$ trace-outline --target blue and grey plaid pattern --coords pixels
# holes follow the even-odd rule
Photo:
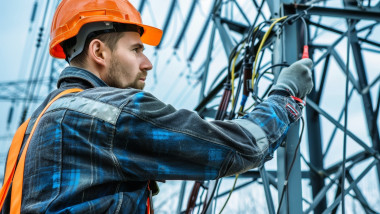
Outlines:
[[[57,100],[42,117],[28,149],[24,174],[22,212],[27,213],[145,213],[148,194],[147,187],[148,180],[207,180],[230,175],[248,170],[263,163],[278,146],[278,142],[287,130],[290,123],[285,105],[289,103],[296,105],[291,99],[279,96],[271,96],[243,119],[249,123],[237,123],[233,121],[205,121],[192,111],[182,109],[178,110],[160,101],[147,92],[135,89],[120,89],[109,87],[101,80],[89,72],[78,68],[68,67],[62,72],[57,89],[50,94],[45,101],[34,113],[27,131],[27,136],[35,120],[47,102],[60,92],[68,88],[80,87],[86,91],[67,95]],[[265,144],[257,145],[255,133],[263,133]],[[10,194],[2,212],[7,213]]]

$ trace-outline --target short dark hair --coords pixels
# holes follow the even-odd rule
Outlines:
[[[105,43],[108,48],[112,51],[115,49],[117,43],[120,39],[123,36],[124,32],[112,32],[108,33],[104,33],[93,37],[89,37],[87,38],[82,52],[71,60],[69,63],[80,67],[84,67],[86,58],[88,56],[87,52],[88,52],[90,42],[95,39],[98,39],[104,43]],[[62,42],[62,44],[61,45],[66,55],[67,55],[68,51],[68,49],[74,45],[75,45],[76,41],[76,37],[74,37]]]

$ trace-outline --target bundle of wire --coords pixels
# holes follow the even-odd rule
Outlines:
[[[254,89],[254,82],[259,80],[263,76],[256,72],[256,67],[258,63],[258,57],[260,52],[263,48],[266,41],[275,25],[283,20],[287,18],[286,16],[277,19],[273,19],[272,22],[264,22],[260,24],[255,28],[251,28],[246,38],[245,38],[238,44],[234,48],[229,57],[229,63],[228,70],[230,74],[228,76],[227,81],[231,81],[232,97],[231,99],[232,107],[231,113],[235,111],[236,102],[241,86],[235,93],[235,80],[236,72],[235,74],[236,64],[237,60],[240,54],[244,53],[244,58],[254,58],[254,64],[252,78],[251,82],[252,84],[251,89]],[[238,173],[235,177],[233,186],[230,191],[228,196],[219,213],[222,213],[227,204],[236,185],[239,175]],[[261,39],[261,42],[254,43],[259,39],[259,35],[263,28],[270,23],[270,25],[267,31]],[[242,102],[240,107],[239,112],[243,112],[244,106],[248,96],[242,97]],[[240,71],[240,76],[239,85],[241,85],[242,73]],[[263,74],[269,69],[273,68],[273,65],[263,72]],[[278,66],[282,66],[285,64],[275,65]],[[211,196],[209,203],[211,202],[212,198]],[[244,48],[246,50],[243,52]],[[229,115],[233,115],[232,113]]]
[[[269,70],[278,67],[287,67],[290,65],[286,62],[273,65],[270,66],[260,73],[257,68],[260,67],[264,54],[265,46],[273,44],[269,39],[274,33],[274,27],[277,25],[280,29],[287,23],[296,21],[301,18],[305,28],[305,40],[303,54],[303,58],[308,58],[307,29],[306,23],[303,17],[306,13],[306,11],[302,12],[302,13],[278,18],[263,22],[254,27],[254,26],[249,29],[247,36],[238,43],[231,52],[229,57],[227,83],[231,85],[231,100],[232,108],[229,115],[229,119],[233,119],[235,116],[236,101],[240,93],[242,82],[242,71],[236,73],[237,63],[240,55],[241,59],[240,62],[246,60],[247,63],[253,63],[251,74],[249,91],[252,93],[252,97],[255,102],[248,108],[244,109],[249,94],[243,94],[238,112],[238,115],[243,115],[254,106],[263,100],[258,95],[258,84],[261,78],[266,74],[270,73]],[[234,183],[225,202],[224,203],[219,213],[222,213],[227,204],[236,185],[239,176],[238,173],[235,177]],[[213,195],[215,194],[215,188],[219,190],[217,181],[210,198],[206,203],[202,213],[206,212],[208,207],[213,199]],[[283,200],[284,192],[286,191],[287,183],[285,183],[284,186],[280,201],[279,210]],[[238,73],[239,77],[239,84],[235,92],[235,78]],[[264,94],[263,97],[267,95],[272,85],[271,84]],[[300,136],[296,151],[297,152],[301,140]],[[288,177],[292,168],[293,163],[288,172],[286,177]],[[263,34],[265,26],[269,28]],[[303,132],[303,128],[302,126],[301,137]],[[292,162],[294,162],[294,157]]]

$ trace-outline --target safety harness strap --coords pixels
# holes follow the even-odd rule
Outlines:
[[[6,169],[4,179],[3,185],[0,191],[0,210],[2,208],[12,181],[16,166],[17,160],[22,144],[24,138],[24,134],[26,131],[30,118],[22,124],[17,130],[12,141],[8,154]]]
[[[73,89],[68,89],[62,92],[52,99],[42,111],[35,122],[31,132],[27,141],[24,148],[18,163],[17,164],[17,159],[19,155],[22,144],[27,127],[30,119],[23,123],[18,129],[14,137],[9,151],[4,182],[4,184],[0,192],[0,210],[1,210],[11,184],[13,179],[12,189],[10,213],[20,213],[21,211],[22,194],[23,178],[25,162],[26,154],[31,139],[40,119],[45,112],[50,106],[51,104],[65,94],[83,91],[83,89],[77,88],[71,88]]]

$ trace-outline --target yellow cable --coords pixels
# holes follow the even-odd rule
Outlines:
[[[264,44],[270,33],[272,29],[275,25],[277,23],[287,18],[287,16],[283,16],[283,17],[275,19],[273,19],[274,21],[271,25],[268,30],[264,35],[259,47],[256,55],[255,58],[253,69],[252,79],[251,86],[253,90],[254,88],[254,80],[256,77],[256,67],[258,56]]]
[[[239,174],[236,174],[233,186],[229,193],[228,197],[225,202],[222,208],[219,213],[220,214],[221,214],[228,202],[232,193],[235,188]]]
[[[243,113],[244,113],[251,109],[256,103],[253,103],[252,105],[243,111]]]

